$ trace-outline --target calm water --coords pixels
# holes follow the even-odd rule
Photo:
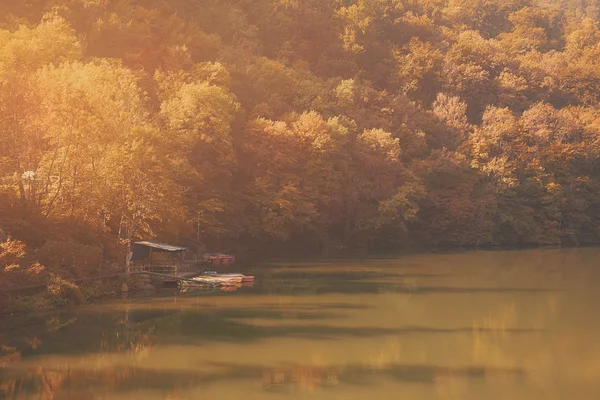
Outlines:
[[[600,303],[600,249],[484,252],[414,256],[397,259],[281,265],[261,268],[254,288],[228,293],[191,292],[117,301],[39,317],[0,328],[0,399],[274,399],[428,399],[497,400],[599,399],[600,387],[600,325],[596,308]]]

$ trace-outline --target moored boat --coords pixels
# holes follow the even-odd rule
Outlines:
[[[214,271],[205,271],[202,276],[206,278],[211,277],[215,277],[225,279],[241,279],[242,282],[254,281],[254,276],[245,275],[240,273],[218,273]]]
[[[242,277],[230,277],[210,276],[199,276],[201,277],[193,278],[194,280],[198,280],[218,283],[224,285],[231,284],[242,283]]]
[[[218,253],[208,253],[203,256],[203,263],[206,265],[216,266],[223,265],[229,265],[234,264],[236,260],[236,256],[226,254]]]
[[[202,275],[194,277],[188,280],[182,281],[182,286],[192,286],[196,284],[200,286],[202,285],[209,286],[231,286],[253,284],[254,280],[254,276],[247,276],[240,273],[223,273],[223,274],[212,271],[205,271]]]

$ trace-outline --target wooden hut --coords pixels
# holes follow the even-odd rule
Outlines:
[[[183,269],[187,248],[157,242],[141,241],[134,244],[130,261],[131,261],[134,270],[139,271],[144,271],[167,274],[175,274]]]

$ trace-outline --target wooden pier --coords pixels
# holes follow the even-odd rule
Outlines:
[[[200,271],[192,272],[179,272],[172,274],[166,274],[154,272],[146,271],[139,271],[135,272],[132,272],[131,275],[146,275],[154,277],[160,278],[163,283],[176,283],[184,281],[197,283],[199,283],[192,278],[199,276],[201,273]]]

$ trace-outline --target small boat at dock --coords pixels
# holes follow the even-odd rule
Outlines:
[[[217,266],[226,266],[234,264],[236,260],[236,257],[232,255],[219,253],[208,253],[203,256],[203,261],[202,261],[204,265]]]
[[[254,276],[245,275],[240,273],[218,273],[214,271],[206,271],[200,276],[205,277],[214,277],[228,279],[226,278],[236,279],[241,278],[241,280],[245,282],[248,281],[254,281]]]
[[[202,275],[191,278],[190,280],[182,281],[182,285],[188,286],[196,284],[200,285],[217,286],[234,286],[243,284],[254,283],[254,276],[247,276],[240,273],[226,273],[222,274],[212,271],[205,271]]]

